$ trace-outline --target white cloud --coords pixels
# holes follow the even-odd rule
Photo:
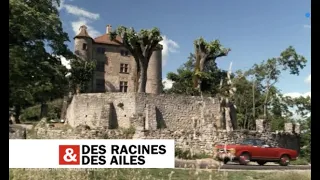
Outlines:
[[[84,18],[80,18],[78,19],[80,20],[71,22],[72,28],[75,34],[78,34],[79,32],[79,30],[80,26],[84,25],[88,26],[87,27],[88,32],[91,37],[96,37],[102,34],[93,27],[89,25],[90,21]]]
[[[306,83],[310,84],[311,82],[311,73],[305,80]]]
[[[63,7],[66,9],[67,13],[80,17],[83,17],[95,20],[99,19],[100,15],[99,14],[90,12],[83,9],[79,7],[72,5],[66,4],[65,3]]]
[[[288,96],[293,98],[297,98],[303,96],[301,97],[305,97],[310,96],[311,98],[311,92],[301,93],[296,92],[293,92],[289,93],[285,93],[284,96]]]
[[[159,43],[163,46],[162,55],[162,65],[165,66],[167,61],[167,59],[170,53],[175,53],[179,47],[178,43],[170,39],[169,39],[165,36],[163,36],[163,40]]]
[[[173,81],[166,79],[165,79],[162,81],[164,85],[164,89],[168,89],[172,88],[173,82]]]
[[[73,30],[76,35],[77,33],[78,35],[80,26],[85,25],[87,26],[89,35],[94,38],[102,34],[94,28],[95,27],[88,25],[91,23],[96,20],[100,18],[100,15],[97,13],[90,12],[80,7],[73,5],[67,4],[66,5],[65,0],[61,0],[60,7],[57,8],[60,10],[65,9],[67,13],[75,16],[78,17],[78,20],[70,22]]]

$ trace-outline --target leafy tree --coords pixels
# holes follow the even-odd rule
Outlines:
[[[225,48],[220,44],[219,40],[215,40],[210,42],[206,42],[202,37],[194,41],[195,52],[195,56],[196,62],[194,72],[195,72],[194,81],[194,87],[198,87],[198,83],[207,78],[207,75],[203,72],[205,72],[206,63],[210,61],[213,61],[215,65],[215,63],[216,59],[220,57],[227,56],[229,52],[232,49],[226,48]]]
[[[71,84],[73,91],[77,94],[81,92],[85,92],[86,91],[88,87],[88,83],[92,80],[94,72],[96,66],[95,61],[92,61],[84,60],[80,58],[76,58],[71,60],[70,61],[71,68],[69,72],[71,73],[70,77]]]
[[[195,88],[193,83],[194,73],[196,61],[195,55],[191,53],[189,57],[187,62],[183,64],[180,68],[177,69],[177,73],[169,72],[167,75],[167,79],[168,79],[174,82],[172,88],[166,91],[166,93],[173,93],[191,95],[199,95],[199,91]],[[219,92],[219,88],[221,79],[225,79],[227,75],[227,71],[219,69],[214,61],[210,61],[205,64],[204,70],[206,74],[207,78],[203,79],[200,89],[201,87],[201,91],[205,94],[215,95]]]
[[[301,96],[297,98],[286,97],[285,100],[289,106],[289,107],[297,109],[296,110],[296,114],[300,115],[300,119],[296,120],[300,123],[301,127],[301,137],[300,135],[301,141],[301,157],[303,157],[310,161],[311,155],[311,98],[310,96],[304,97]]]
[[[43,105],[42,112],[45,112],[46,101],[60,96],[64,94],[68,83],[65,77],[67,70],[61,63],[59,56],[63,56],[69,58],[73,56],[72,52],[68,50],[67,45],[63,43],[69,40],[67,34],[63,31],[62,24],[59,18],[59,14],[57,8],[59,1],[49,0],[45,0],[41,1],[35,0],[26,1],[22,0],[9,0],[9,80],[9,105],[15,107],[17,122],[21,108],[28,106],[37,102]]]
[[[128,28],[123,26],[119,26],[114,32],[110,33],[110,37],[112,41],[117,41],[116,36],[120,36],[122,40],[122,45],[128,49],[133,56],[135,60],[137,67],[137,73],[136,88],[138,83],[138,77],[139,81],[138,92],[146,92],[147,70],[150,58],[154,50],[159,46],[159,42],[162,41],[162,37],[158,28],[154,28],[150,30],[143,29],[137,32],[132,28]]]
[[[278,82],[280,74],[284,71],[289,70],[290,74],[295,75],[299,75],[300,70],[304,68],[306,65],[307,60],[302,56],[298,54],[292,46],[290,46],[280,54],[280,57],[276,58],[272,58],[262,62],[261,64],[255,64],[252,69],[248,71],[247,75],[252,75],[257,83],[258,84],[262,87],[265,92],[264,97],[264,111],[263,115],[266,120],[267,117],[267,110],[270,98],[270,91],[273,86]]]
[[[257,88],[253,88],[253,82],[248,80],[245,75],[245,73],[239,70],[238,70],[233,81],[234,86],[237,88],[237,93],[234,94],[234,98],[233,100],[235,104],[237,107],[237,114],[238,128],[243,129],[254,129],[255,127],[255,120],[257,115],[261,112],[262,102],[260,101],[259,100],[261,96],[261,89]],[[255,115],[251,109],[256,108],[256,113]]]

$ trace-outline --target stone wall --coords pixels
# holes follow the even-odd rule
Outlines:
[[[176,147],[196,153],[212,153],[214,145],[221,143],[235,143],[241,141],[246,138],[260,138],[265,140],[272,145],[298,150],[300,146],[299,138],[300,128],[298,124],[294,125],[286,122],[284,131],[276,132],[268,132],[266,129],[266,122],[262,119],[256,120],[256,131],[238,130],[217,130],[216,123],[220,118],[220,106],[217,99],[208,97],[198,97],[175,95],[160,95],[137,93],[105,93],[101,94],[87,94],[75,95],[67,110],[66,119],[66,124],[73,128],[66,131],[49,128],[43,129],[39,128],[36,132],[38,138],[61,139],[79,139],[83,138],[90,139],[101,139],[108,138],[119,139],[123,138],[146,139],[176,139]],[[131,136],[126,135],[130,127],[136,130]],[[89,127],[79,131],[79,127]]]
[[[9,139],[26,139],[27,133],[26,128],[20,127],[22,126],[14,125],[9,125]]]
[[[112,128],[123,127],[127,128],[131,126],[130,125],[129,117],[135,114],[135,98],[129,93],[106,93],[104,94],[97,93],[93,94],[88,94],[74,95],[72,101],[67,110],[66,118],[66,122],[72,127],[76,127],[80,125],[87,125],[92,128],[101,127]]]
[[[257,138],[265,140],[269,144],[275,146],[297,150],[299,152],[300,148],[299,133],[288,129],[285,131],[274,132],[256,131],[240,130],[228,132],[225,130],[221,130],[213,131],[211,126],[199,126],[191,130],[171,130],[167,129],[145,130],[141,127],[125,129],[126,128],[121,128],[112,130],[103,128],[90,129],[88,126],[79,126],[76,128],[71,128],[67,125],[63,128],[57,128],[53,126],[41,125],[34,129],[34,133],[28,133],[26,138],[33,139],[175,139],[176,148],[179,148],[183,150],[188,150],[194,153],[201,153],[212,154],[214,146],[218,144],[226,144],[237,143],[247,138]],[[286,126],[290,126],[289,122]]]
[[[138,93],[104,93],[102,94],[87,94],[75,95],[67,110],[66,119],[67,122],[70,126],[75,127],[79,125],[87,125],[93,128],[98,127],[111,127],[110,124],[116,124],[120,127],[127,128],[131,126],[137,126],[132,119],[137,116],[143,116],[138,124],[145,125],[144,118],[151,129],[154,130],[161,128],[166,128],[171,130],[188,129],[194,129],[194,124],[190,123],[191,119],[203,124],[205,121],[205,116],[211,114],[211,119],[212,121],[216,120],[219,113],[219,104],[217,100],[213,98],[207,97],[202,98],[198,97],[175,95],[158,95]]]

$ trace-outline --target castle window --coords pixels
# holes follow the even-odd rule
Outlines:
[[[128,64],[125,64],[121,63],[120,66],[120,73],[128,73]]]
[[[97,53],[100,54],[104,54],[105,52],[105,48],[99,47],[97,49]]]
[[[96,71],[103,72],[105,72],[105,63],[100,61],[98,61],[96,67]]]
[[[120,81],[120,92],[127,92],[128,87],[128,83],[124,81]]]
[[[82,48],[82,50],[87,50],[87,44],[85,43],[83,43]]]
[[[96,91],[99,92],[104,92],[105,90],[105,80],[103,79],[96,79]]]
[[[121,50],[120,52],[121,56],[128,56],[129,52],[124,50]]]

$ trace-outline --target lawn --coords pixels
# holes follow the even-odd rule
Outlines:
[[[248,180],[252,179],[257,180],[311,180],[311,175],[310,171],[292,172],[273,172],[275,173],[244,171],[225,172],[221,172],[206,170],[202,170],[196,171],[195,169],[191,170],[177,169],[104,169],[86,170],[82,169],[78,170],[62,169],[55,169],[51,170],[45,169],[40,170],[24,169],[10,169],[10,180],[156,180],[160,179],[167,180],[199,180]]]

